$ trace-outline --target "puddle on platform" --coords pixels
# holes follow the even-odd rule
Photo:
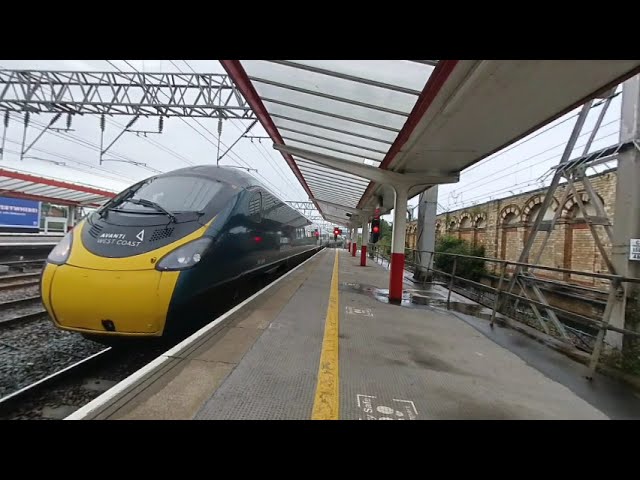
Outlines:
[[[436,309],[447,310],[447,292],[445,284],[437,283],[425,284],[421,289],[404,289],[402,300],[398,305],[407,308],[414,308],[431,310]],[[389,304],[388,289],[383,289],[370,285],[358,283],[350,283],[345,282],[341,283],[341,290],[370,296],[380,302]],[[451,300],[450,305],[450,309],[461,313],[481,318],[487,319],[491,319],[491,310],[479,304],[462,302]]]

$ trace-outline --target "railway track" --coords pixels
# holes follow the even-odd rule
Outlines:
[[[10,271],[25,271],[26,269],[30,269],[42,266],[46,261],[46,259],[26,259],[22,260],[0,261],[0,266],[4,266],[8,267]]]
[[[58,420],[63,419],[131,374],[159,355],[167,346],[153,348],[149,347],[134,352],[129,349],[108,347],[73,363],[0,399],[0,420],[32,419],[45,420]]]
[[[13,290],[35,285],[39,283],[40,272],[34,272],[36,273],[31,273],[11,275],[0,277],[0,291]]]
[[[4,302],[0,302],[0,329],[14,324],[28,322],[48,314],[42,304],[40,295],[26,297],[10,300]]]
[[[31,296],[3,302],[0,302],[0,312],[5,310],[12,309],[18,306],[29,306],[38,302],[40,302],[41,297],[39,295],[35,296]]]
[[[17,409],[32,397],[41,393],[46,389],[50,389],[54,385],[67,379],[74,376],[81,375],[97,365],[112,349],[108,347],[100,351],[73,364],[43,378],[0,399],[0,416],[4,417]]]
[[[41,318],[48,315],[44,308],[37,311],[2,320],[0,318],[0,328],[6,327],[10,325],[14,325],[20,323],[24,323]]]

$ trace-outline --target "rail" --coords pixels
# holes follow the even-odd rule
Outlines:
[[[617,297],[625,294],[627,284],[640,284],[640,279],[610,274],[591,272],[492,258],[461,254],[405,249],[405,268],[415,271],[419,265],[420,271],[417,277],[424,284],[435,279],[446,279],[448,290],[446,308],[451,309],[451,291],[459,291],[463,285],[470,285],[475,289],[470,295],[468,289],[465,296],[473,297],[477,301],[492,310],[490,324],[493,329],[498,312],[499,313],[555,336],[579,349],[591,351],[588,378],[592,378],[597,366],[605,344],[605,336],[608,331],[615,332],[629,337],[640,338],[640,332],[614,326],[610,322],[614,303]],[[580,298],[585,298],[587,292],[598,295],[606,295],[606,305],[600,318],[594,318],[549,303],[543,295],[538,294],[538,284],[551,284],[568,289],[574,289],[581,292]],[[483,275],[487,276],[486,263],[498,266],[499,274],[497,288],[459,274],[458,268],[463,261],[475,261],[482,265]],[[532,273],[533,269],[594,278],[608,282],[606,289],[595,289],[543,278],[538,278]],[[384,265],[385,260],[389,266],[390,258],[390,246],[369,245],[369,257]],[[444,270],[435,267],[437,256],[450,257],[449,267]],[[580,325],[592,329],[596,334],[576,328]],[[423,254],[428,256],[426,262],[420,262]],[[602,300],[591,298],[593,302],[603,304]],[[517,284],[519,291],[513,292]],[[523,304],[525,309],[519,309]],[[531,316],[529,310],[535,315]]]

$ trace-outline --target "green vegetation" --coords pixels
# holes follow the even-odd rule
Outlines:
[[[626,337],[623,343],[622,351],[615,349],[608,349],[603,352],[602,356],[602,360],[605,364],[631,374],[640,375],[640,340],[636,337],[624,336]],[[640,324],[640,298],[636,297],[627,299],[625,328],[632,330],[637,331]]]
[[[392,234],[392,224],[388,222],[381,218],[380,221],[380,234],[379,239],[377,243],[377,246],[382,249],[383,247],[387,249],[391,246]]]
[[[450,236],[444,236],[437,241],[436,246],[436,255],[434,261],[435,268],[450,274],[453,269],[454,259],[457,258],[455,276],[464,278],[478,282],[486,273],[484,260],[478,259],[474,259],[455,257],[447,255],[438,255],[438,253],[446,253],[482,257],[486,256],[484,246],[474,247],[467,241]]]
[[[640,375],[640,345],[636,344],[628,346],[621,351],[617,349],[611,349],[603,351],[601,358],[601,362],[604,364],[622,371],[636,375]]]

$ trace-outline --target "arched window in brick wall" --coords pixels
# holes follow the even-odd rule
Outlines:
[[[455,236],[457,236],[458,226],[458,221],[456,217],[449,217],[447,227],[447,231],[448,235]]]
[[[417,221],[413,221],[409,223],[408,222],[407,226],[405,238],[405,247],[409,249],[415,249],[417,242]]]
[[[459,238],[466,241],[470,244],[472,244],[474,240],[474,230],[473,226],[472,221],[469,215],[463,214],[460,221],[459,230]]]
[[[527,241],[533,230],[533,226],[542,208],[542,204],[544,200],[544,195],[539,194],[530,198],[525,204],[522,210],[522,220],[524,229],[523,240],[523,248]],[[541,251],[544,236],[543,232],[538,231],[528,258],[524,261],[534,261],[538,256],[540,264],[554,266],[552,246],[548,242],[546,247],[545,245],[546,253]],[[559,205],[558,200],[553,196],[550,205],[543,217],[543,224],[552,220]]]
[[[486,219],[482,214],[477,214],[474,218],[473,222],[474,224],[474,239],[473,243],[475,246],[485,245]]]
[[[521,245],[518,239],[518,226],[520,222],[520,209],[515,205],[509,205],[502,210],[500,214],[500,258],[507,260],[517,261],[521,251]]]
[[[564,246],[564,267],[568,269],[599,273],[609,273],[601,254],[596,245],[594,237],[576,198],[572,194],[562,208],[562,219],[566,222]],[[586,285],[599,285],[599,281],[591,277],[573,274],[565,274],[565,280]],[[588,216],[593,217],[597,216],[596,209],[585,192],[581,190],[579,194]],[[595,226],[596,230],[607,251],[610,252],[610,244],[602,226]],[[603,199],[599,196],[601,203],[605,205]]]

